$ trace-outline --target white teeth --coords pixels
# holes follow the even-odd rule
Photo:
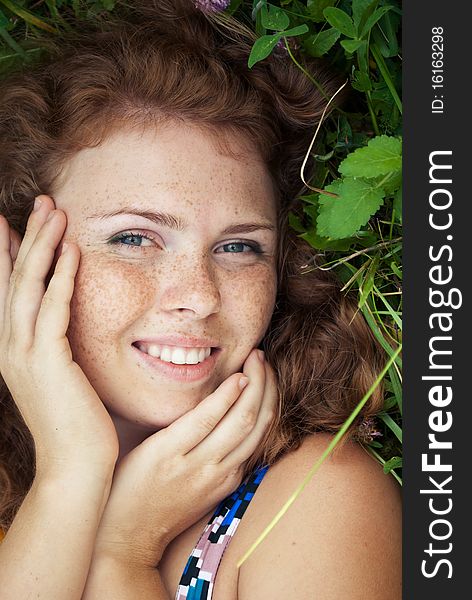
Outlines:
[[[185,362],[188,364],[197,364],[198,362],[202,362],[199,359],[199,353],[200,355],[199,349],[195,348],[186,353],[186,358]]]
[[[171,354],[171,358],[170,362],[171,362],[175,364],[185,364],[186,362],[186,352],[184,349],[180,348],[174,348]]]
[[[172,353],[171,349],[167,347],[163,347],[161,351],[160,359],[163,361],[167,362],[171,362],[171,359]]]
[[[152,344],[150,345],[149,346],[147,352],[150,356],[157,357],[157,358],[160,357],[161,353],[161,347],[157,345],[153,344]]]
[[[175,364],[196,364],[205,360],[211,353],[211,348],[192,348],[174,347],[162,346],[155,344],[138,344],[139,349],[153,357],[158,358],[165,362],[171,362]]]

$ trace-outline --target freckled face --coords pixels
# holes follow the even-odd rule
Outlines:
[[[68,223],[64,238],[76,242],[81,250],[81,261],[75,284],[68,335],[74,356],[109,411],[120,419],[154,429],[165,427],[198,403],[230,375],[240,370],[250,351],[259,344],[270,322],[276,296],[276,211],[272,184],[266,168],[258,156],[239,140],[231,137],[232,145],[245,158],[239,159],[222,154],[217,148],[210,134],[188,125],[168,123],[144,134],[122,129],[96,148],[82,150],[69,161],[54,195],[56,206],[66,212]],[[187,378],[185,367],[173,373],[151,367],[135,346],[141,340],[177,335],[209,339],[219,348],[210,358],[214,362],[208,372]]]

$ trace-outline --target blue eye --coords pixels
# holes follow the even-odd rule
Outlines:
[[[240,253],[247,253],[247,249],[245,252],[244,248],[248,248],[250,252],[259,254],[263,252],[260,245],[254,242],[252,243],[234,242],[230,242],[219,247],[222,248],[224,253],[233,253],[231,254]]]
[[[125,232],[113,238],[109,242],[110,244],[127,246],[131,248],[141,248],[143,239],[147,239],[154,242],[156,241],[151,237],[142,233]]]

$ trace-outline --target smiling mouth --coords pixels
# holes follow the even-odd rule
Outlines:
[[[219,349],[215,347],[185,347],[146,343],[142,342],[134,342],[132,345],[142,352],[154,358],[157,358],[164,362],[171,363],[177,365],[195,365],[204,362],[210,355],[215,353]]]

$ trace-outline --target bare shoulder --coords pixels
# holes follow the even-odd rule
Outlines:
[[[347,443],[326,460],[269,535],[248,560],[242,565],[239,578],[238,600],[248,600],[259,597],[311,599],[316,596],[317,600],[365,600],[399,600],[401,596],[401,503],[399,486],[392,476],[386,476],[378,463],[359,444]],[[327,433],[306,437],[300,448],[286,455],[270,468],[253,500],[254,510],[251,515],[252,532],[254,541],[303,480],[312,466],[325,450],[332,438]]]

